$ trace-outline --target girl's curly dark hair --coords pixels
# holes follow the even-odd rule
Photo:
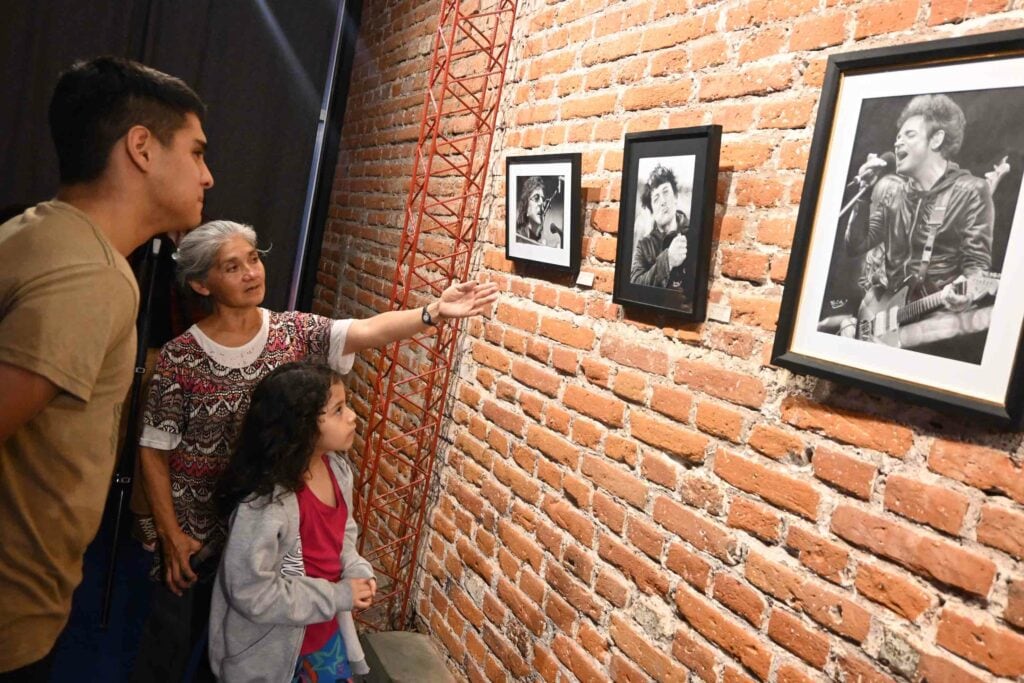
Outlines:
[[[318,420],[329,398],[331,386],[342,379],[324,363],[301,361],[284,364],[266,375],[255,387],[235,450],[216,490],[216,502],[219,512],[226,517],[245,499],[272,494],[277,484],[292,493],[300,488],[319,434]]]

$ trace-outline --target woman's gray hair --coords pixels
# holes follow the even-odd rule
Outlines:
[[[232,237],[238,235],[246,239],[255,248],[258,240],[255,231],[250,225],[224,220],[215,220],[204,224],[187,233],[181,240],[173,257],[177,264],[177,278],[180,285],[186,288],[189,281],[205,281],[210,269],[214,264],[219,249]]]

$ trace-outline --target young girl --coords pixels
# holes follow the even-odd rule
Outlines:
[[[357,527],[351,515],[352,476],[348,463],[337,453],[352,446],[356,417],[345,401],[345,390],[338,377],[326,364],[294,361],[274,369],[256,386],[235,452],[218,487],[217,503],[226,514],[232,511],[228,541],[216,579],[210,617],[210,660],[214,673],[227,683],[256,681],[305,683],[343,680],[369,671],[356,635],[351,609],[368,607],[377,588],[371,565],[356,552]]]

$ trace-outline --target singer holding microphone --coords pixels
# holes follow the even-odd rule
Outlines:
[[[562,247],[563,230],[553,222],[544,227],[544,222],[548,207],[554,195],[545,197],[545,183],[544,178],[537,176],[530,176],[525,179],[518,201],[518,207],[516,225],[517,241],[543,246],[558,248]]]
[[[892,152],[869,154],[853,182],[861,188],[843,211],[848,217],[843,243],[848,256],[865,256],[864,289],[881,298],[907,288],[906,304],[938,292],[946,311],[963,312],[975,302],[969,294],[960,293],[952,285],[976,274],[986,274],[991,268],[994,211],[990,183],[962,168],[954,161],[963,143],[966,120],[962,109],[945,94],[917,95],[905,106],[897,121],[898,130]],[[837,333],[853,337],[854,324],[841,325]],[[926,333],[920,339],[934,342],[934,338]]]

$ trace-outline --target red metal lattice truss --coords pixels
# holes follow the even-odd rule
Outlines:
[[[408,197],[390,299],[392,311],[417,306],[434,299],[454,281],[465,281],[469,274],[494,131],[516,13],[516,0],[442,0]],[[360,551],[374,566],[381,582],[373,606],[356,617],[370,630],[405,629],[410,623],[410,599],[417,566],[418,551],[460,328],[457,321],[441,322],[436,334],[419,336],[388,346],[378,358],[361,462],[356,480],[356,518],[361,526]]]

